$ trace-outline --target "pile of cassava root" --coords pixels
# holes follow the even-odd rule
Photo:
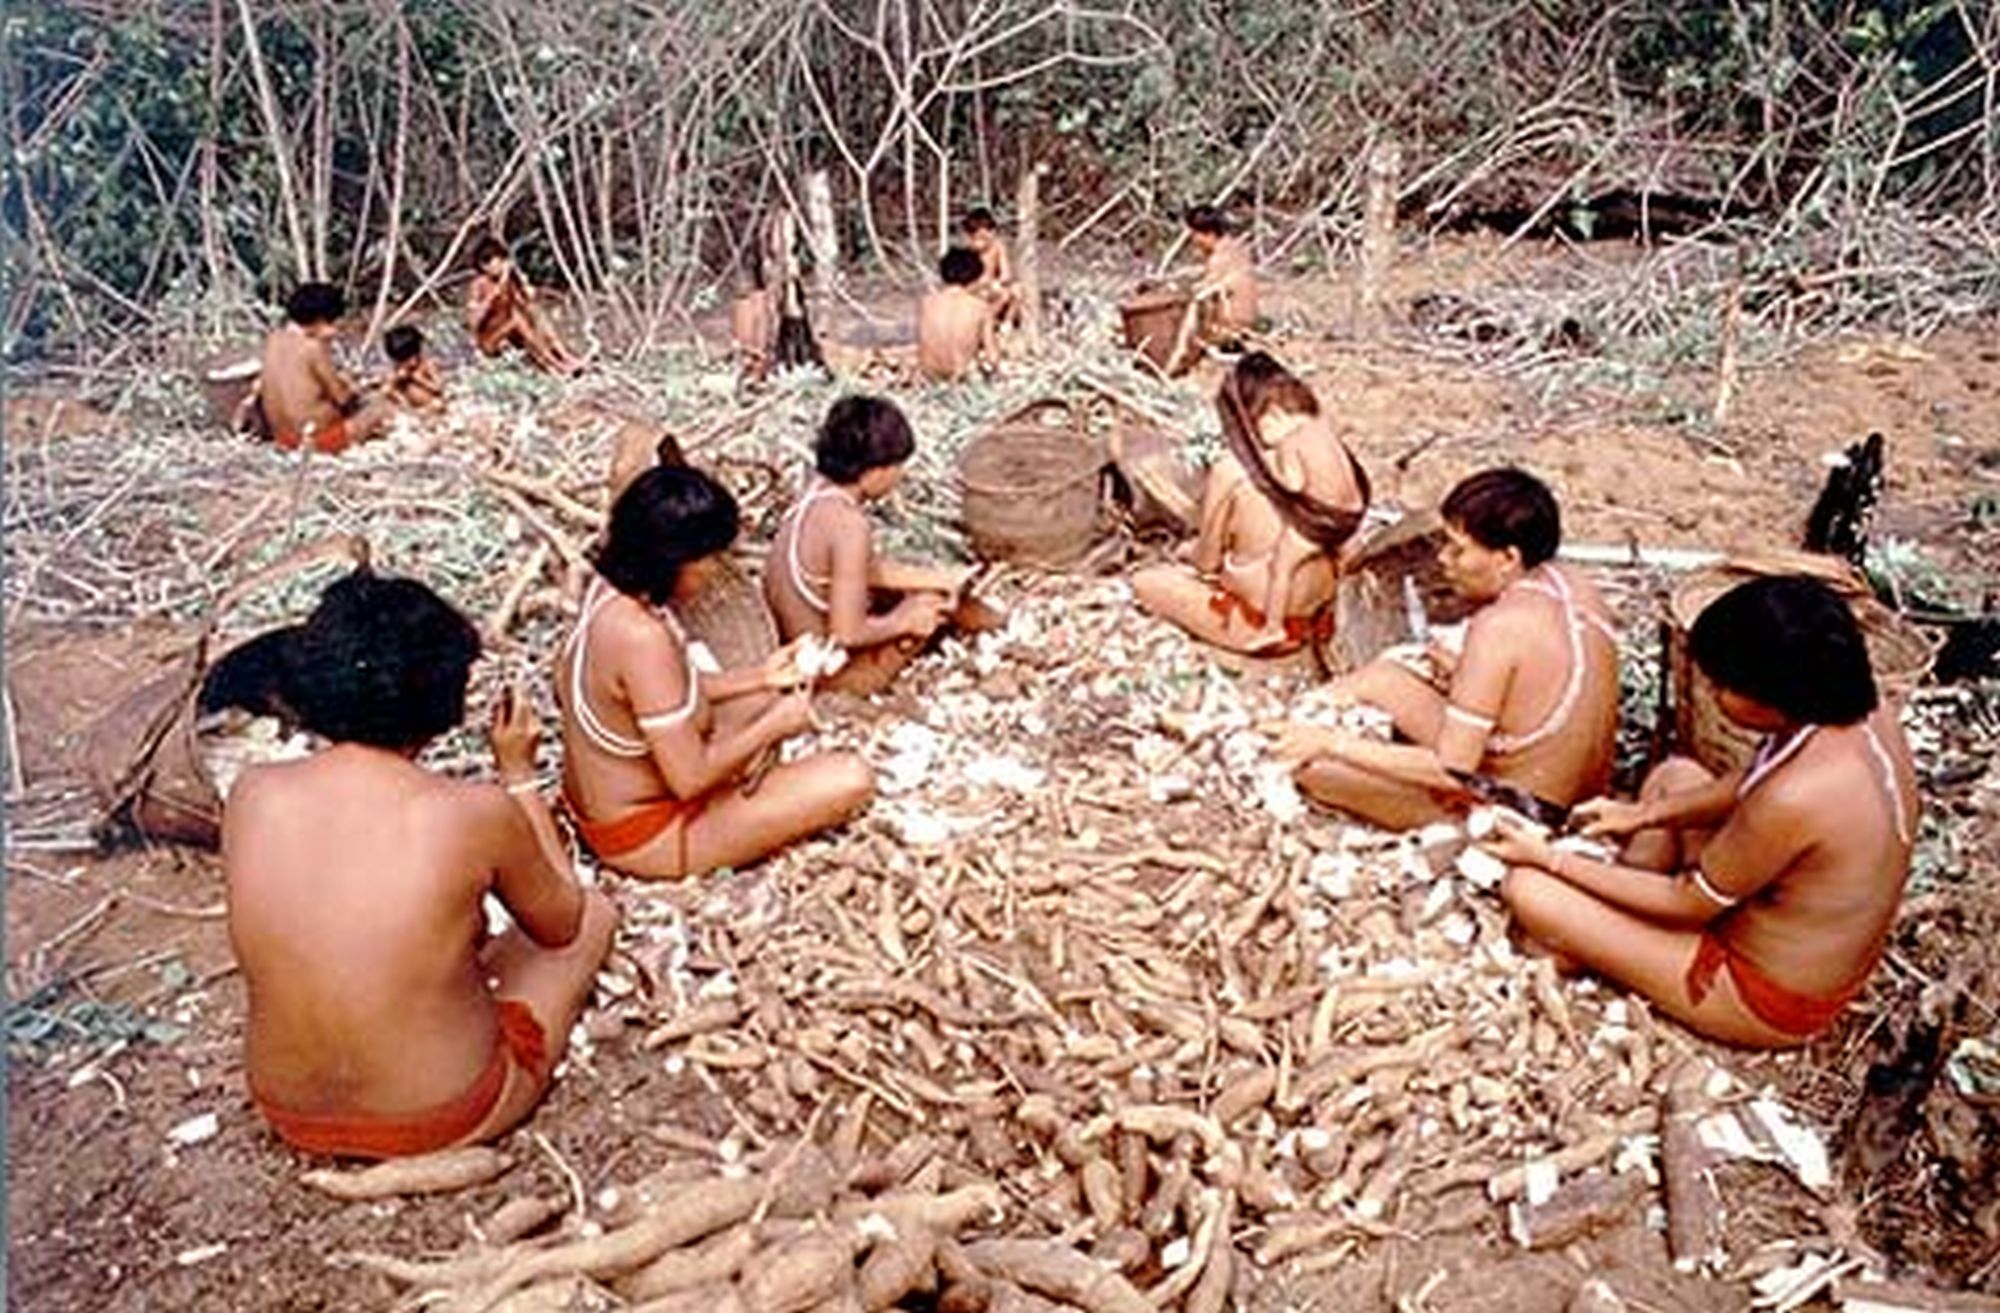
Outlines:
[[[553,1239],[508,1239],[509,1227],[487,1227],[486,1245],[437,1261],[344,1255],[410,1286],[427,1307],[694,1310],[1074,1309],[1110,1313],[1250,1307],[1273,1277],[1331,1272],[1383,1238],[1488,1228],[1540,1246],[1643,1217],[1654,1199],[1652,1142],[1676,1049],[1696,1047],[1631,1001],[1569,980],[1511,948],[1499,902],[1459,873],[1464,833],[1447,827],[1399,838],[1302,809],[1275,784],[1258,726],[1296,706],[1304,673],[1237,675],[1133,610],[1118,585],[1050,580],[1016,600],[1008,629],[921,663],[907,676],[911,716],[846,717],[824,737],[862,747],[882,772],[882,796],[860,822],[746,871],[678,887],[619,885],[626,919],[584,1050],[623,1046],[683,1090],[692,1076],[725,1114],[707,1118],[661,1095],[653,1136],[683,1156],[645,1179],[619,1181]],[[719,1142],[701,1123],[736,1127]]]

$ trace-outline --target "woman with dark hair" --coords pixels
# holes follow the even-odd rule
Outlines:
[[[1147,567],[1133,577],[1133,591],[1142,608],[1180,626],[1198,639],[1230,650],[1270,655],[1296,650],[1307,640],[1315,615],[1330,624],[1339,550],[1360,525],[1370,497],[1365,473],[1328,424],[1312,391],[1271,356],[1260,352],[1242,357],[1225,381],[1216,399],[1230,451],[1209,470],[1191,563]]]
[[[1879,704],[1861,631],[1844,601],[1822,582],[1800,577],[1771,577],[1740,585],[1702,611],[1690,635],[1692,655],[1728,718],[1765,736],[1749,764],[1719,779],[1685,758],[1666,761],[1648,777],[1636,802],[1596,799],[1575,812],[1586,834],[1627,839],[1618,861],[1595,861],[1553,849],[1545,838],[1520,828],[1504,828],[1488,846],[1513,866],[1501,890],[1523,931],[1565,958],[1636,990],[1693,1029],[1726,1042],[1761,1048],[1796,1047],[1826,1028],[1860,992],[1883,953],[1907,877],[1919,810],[1912,759],[1892,709]]]
[[[872,771],[853,753],[823,753],[772,768],[755,792],[736,787],[747,766],[765,750],[811,727],[811,705],[786,649],[758,668],[723,671],[705,646],[688,638],[673,607],[698,593],[737,534],[739,513],[732,495],[708,475],[686,466],[658,466],[638,476],[615,502],[577,625],[556,659],[556,692],[563,711],[564,791],[584,841],[601,860],[631,875],[668,879],[748,862],[854,815],[872,797]]]
[[[829,680],[830,687],[862,696],[885,687],[946,621],[965,578],[965,572],[919,566],[883,558],[874,552],[866,504],[886,498],[897,486],[914,451],[914,434],[898,407],[884,398],[855,395],[834,402],[815,442],[815,477],[787,514],[768,552],[763,581],[767,600],[787,640],[807,634],[826,635],[847,652],[847,663]]]
[[[1462,810],[1470,801],[1463,775],[1485,774],[1563,808],[1600,792],[1609,784],[1614,752],[1619,691],[1616,637],[1606,607],[1591,582],[1554,561],[1560,538],[1559,508],[1545,484],[1519,469],[1500,468],[1477,473],[1456,485],[1441,507],[1446,537],[1441,563],[1454,589],[1480,606],[1467,624],[1461,653],[1435,643],[1418,663],[1387,654],[1339,680],[1338,698],[1386,710],[1404,743],[1389,743],[1317,725],[1293,724],[1281,736],[1279,752],[1300,762],[1298,783],[1309,796],[1389,828],[1412,828]]]
[[[494,1138],[525,1118],[546,1089],[610,943],[615,917],[608,899],[579,885],[534,778],[538,727],[525,700],[503,695],[489,729],[500,784],[457,782],[425,771],[412,760],[424,745],[459,722],[479,637],[465,618],[422,584],[361,572],[332,585],[307,623],[288,633],[280,661],[285,703],[330,746],[304,761],[252,767],[237,779],[225,809],[222,843],[231,943],[249,989],[246,1065],[252,1100],[281,1137],[308,1152],[371,1158],[409,1155]],[[508,910],[517,928],[483,944],[482,898],[490,893]]]

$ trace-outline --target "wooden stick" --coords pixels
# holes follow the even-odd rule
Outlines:
[[[484,629],[490,641],[503,638],[528,591],[545,569],[553,549],[547,540],[537,543],[510,583],[502,599],[487,618]]]
[[[1732,279],[1726,290],[1722,309],[1716,391],[1711,414],[1712,423],[1718,428],[1725,426],[1729,420],[1739,380],[1739,347],[1741,320],[1741,279]]]
[[[1040,208],[1039,183],[1044,166],[1038,163],[1024,170],[1017,185],[1016,200],[1017,226],[1016,293],[1021,333],[1030,355],[1038,355],[1042,348],[1042,316],[1038,245],[1038,235]]]
[[[550,480],[536,478],[503,468],[487,467],[480,470],[480,476],[495,484],[537,499],[594,530],[602,526],[606,517],[606,512],[581,503],[565,493]]]
[[[735,430],[778,403],[795,397],[806,384],[802,382],[795,382],[785,388],[777,389],[755,402],[714,422],[681,444],[683,454],[688,455]]]
[[[504,485],[494,488],[494,494],[561,554],[566,564],[575,569],[586,572],[593,568],[581,549],[565,535],[546,520],[518,493]]]
[[[1723,1245],[1723,1205],[1711,1169],[1709,1152],[1699,1136],[1698,1123],[1710,1108],[1705,1086],[1711,1073],[1707,1063],[1691,1057],[1680,1064],[1670,1078],[1661,1133],[1660,1161],[1667,1207],[1669,1244],[1675,1268],[1682,1271],[1713,1270],[1727,1257]]]

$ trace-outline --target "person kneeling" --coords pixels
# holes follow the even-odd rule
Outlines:
[[[1694,661],[1714,685],[1724,715],[1766,737],[1748,765],[1719,779],[1687,759],[1670,759],[1651,773],[1636,802],[1595,799],[1575,812],[1585,834],[1628,839],[1617,863],[1557,852],[1533,833],[1505,829],[1489,842],[1491,852],[1512,864],[1502,894],[1524,932],[1565,957],[1639,992],[1694,1030],[1726,1042],[1761,1048],[1795,1047],[1827,1028],[1861,991],[1884,952],[1907,877],[1919,812],[1911,755],[1891,710],[1879,702],[1863,637],[1845,601],[1818,580],[1785,576],[1743,583],[1702,611],[1689,636]]]
[[[1252,353],[1238,362],[1216,397],[1230,451],[1209,471],[1192,565],[1158,565],[1139,571],[1132,580],[1135,597],[1145,610],[1180,626],[1201,641],[1240,652],[1273,655],[1298,649],[1309,637],[1314,616],[1330,624],[1339,550],[1360,526],[1369,500],[1366,474],[1329,427],[1311,390],[1267,353]]]
[[[504,697],[489,731],[502,785],[456,782],[421,769],[412,759],[425,744],[458,723],[479,638],[470,623],[423,584],[359,572],[332,585],[282,655],[287,704],[332,746],[303,761],[249,767],[237,780],[226,805],[222,837],[231,943],[248,989],[247,1074],[253,1101],[280,1137],[311,1153],[366,1158],[405,1156],[492,1139],[524,1120],[545,1091],[611,941],[616,916],[606,897],[578,883],[533,777],[538,728],[524,700]],[[491,892],[517,926],[483,945],[482,899]]]
[[[639,475],[615,502],[574,632],[556,658],[565,752],[564,792],[583,839],[601,860],[633,876],[672,878],[746,863],[853,816],[873,795],[873,775],[866,763],[851,753],[822,753],[771,768],[754,788],[742,784],[748,767],[768,750],[811,727],[811,709],[789,649],[778,651],[762,667],[723,671],[705,646],[689,639],[672,608],[698,594],[739,530],[739,510],[733,497],[709,476],[688,466],[658,466]]]
[[[1473,475],[1453,488],[1441,507],[1447,537],[1441,560],[1452,587],[1480,607],[1467,624],[1461,655],[1434,644],[1421,671],[1385,655],[1336,682],[1335,698],[1386,710],[1404,743],[1388,743],[1317,725],[1292,723],[1280,734],[1279,754],[1300,762],[1297,781],[1308,796],[1387,828],[1411,828],[1448,816],[1470,802],[1461,774],[1483,773],[1563,808],[1608,787],[1614,754],[1619,692],[1616,636],[1594,585],[1553,561],[1560,541],[1559,509],[1546,485],[1519,469],[1500,468]]]
[[[816,478],[787,514],[769,552],[764,573],[765,596],[787,641],[805,634],[825,634],[847,651],[847,664],[827,682],[830,688],[865,696],[886,687],[948,619],[967,575],[963,571],[910,565],[876,556],[865,503],[887,497],[896,488],[914,451],[914,436],[906,419],[891,402],[877,397],[850,396],[833,403],[815,445]],[[870,604],[884,598],[888,609],[878,611]]]

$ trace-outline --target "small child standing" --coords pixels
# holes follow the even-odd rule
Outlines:
[[[436,413],[444,408],[445,396],[443,380],[435,362],[424,354],[425,340],[421,331],[413,325],[402,324],[391,328],[384,335],[383,348],[391,363],[391,370],[383,391],[392,402],[405,409],[421,413]]]
[[[876,556],[865,504],[888,496],[897,485],[914,450],[914,434],[895,404],[878,397],[848,396],[831,406],[815,445],[816,474],[801,499],[789,510],[771,547],[764,572],[764,591],[786,642],[808,633],[828,635],[848,651],[848,662],[826,686],[863,696],[886,686],[946,620],[966,577],[963,571],[909,565]],[[888,603],[886,607],[872,606],[872,594]]]
[[[941,258],[939,269],[944,285],[927,293],[920,302],[918,316],[918,364],[925,377],[934,381],[954,382],[963,378],[975,364],[990,371],[998,362],[994,303],[978,289],[985,268],[979,255],[967,247],[952,247]]]

